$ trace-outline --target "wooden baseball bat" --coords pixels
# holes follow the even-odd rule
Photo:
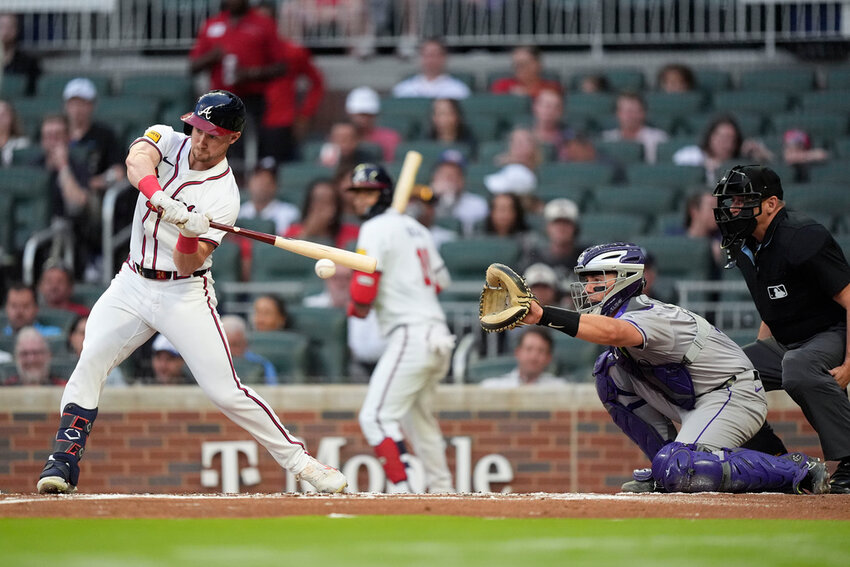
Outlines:
[[[375,258],[338,248],[307,241],[273,235],[211,221],[210,227],[262,242],[304,256],[316,259],[326,258],[338,264],[366,273],[374,273],[377,262]]]
[[[423,159],[421,153],[411,150],[406,153],[402,166],[399,177],[394,190],[392,207],[399,212],[404,214],[414,186],[418,170],[421,165]]]

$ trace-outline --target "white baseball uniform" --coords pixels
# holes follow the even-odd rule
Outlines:
[[[413,218],[389,209],[362,224],[357,245],[357,250],[377,259],[377,270],[381,275],[373,307],[377,312],[380,329],[389,342],[371,377],[366,397],[359,416],[361,427],[368,442],[376,447],[384,440],[402,441],[406,435],[415,453],[423,462],[429,491],[452,491],[452,481],[445,454],[445,442],[433,412],[433,399],[437,385],[448,371],[454,339],[446,326],[445,316],[437,298],[438,288],[445,288],[450,282],[449,274],[428,230]]]
[[[217,301],[210,272],[212,255],[208,256],[200,269],[190,276],[178,277],[172,257],[179,233],[177,227],[162,221],[141,192],[136,204],[128,259],[91,311],[81,356],[64,392],[60,409],[72,402],[84,408],[96,408],[104,382],[109,372],[158,331],[164,335],[180,352],[200,386],[220,410],[264,445],[281,466],[297,474],[308,465],[308,456],[303,445],[289,433],[268,404],[248,386],[242,384],[235,370],[229,346],[216,309]],[[232,225],[237,217],[240,203],[238,189],[226,159],[204,171],[190,170],[188,159],[192,138],[163,125],[155,125],[133,143],[149,143],[159,151],[161,160],[156,169],[157,178],[166,194],[185,203],[191,209],[210,214],[215,221]],[[217,246],[225,235],[221,230],[210,230],[199,238]]]

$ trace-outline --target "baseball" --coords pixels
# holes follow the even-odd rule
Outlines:
[[[319,278],[326,279],[334,275],[336,268],[335,264],[329,259],[324,258],[317,261],[315,265],[315,272]]]

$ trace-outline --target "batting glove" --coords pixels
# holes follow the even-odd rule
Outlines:
[[[191,238],[196,238],[208,232],[210,228],[210,219],[204,214],[194,211],[188,212],[188,218],[186,222],[177,225],[179,231],[184,237]]]
[[[163,191],[157,191],[151,197],[149,201],[160,213],[162,220],[173,224],[178,224],[187,222],[189,218],[189,211],[184,203],[177,201],[170,197]]]

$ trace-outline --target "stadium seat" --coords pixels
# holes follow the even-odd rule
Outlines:
[[[27,240],[34,232],[48,227],[50,223],[50,174],[42,168],[13,166],[3,169],[0,179],[0,193],[7,192],[12,198],[13,214],[7,221],[11,226],[11,247],[16,250],[21,250]]]
[[[634,69],[605,69],[601,73],[607,80],[610,87],[611,91],[617,92],[626,90],[639,92],[645,87],[645,77],[642,70]],[[569,82],[571,91],[578,92],[582,79],[587,76],[601,74],[598,71],[580,73],[572,76]]]
[[[60,328],[63,332],[67,331],[70,324],[77,318],[77,314],[71,311],[63,309],[58,309],[46,307],[40,307],[37,318],[39,322],[43,324]]]
[[[490,263],[497,262],[511,265],[516,262],[519,252],[519,244],[516,239],[487,237],[477,237],[443,243],[440,249],[440,253],[444,260],[451,276],[456,279],[481,279]]]
[[[794,94],[799,94],[816,88],[814,69],[798,66],[793,68],[771,69],[752,69],[740,74],[739,88],[743,91],[748,90],[761,90]]]
[[[7,220],[0,224],[0,252],[4,256],[13,252],[13,227],[9,219],[13,219],[14,209],[14,198],[11,194],[0,191],[0,217]]]
[[[71,301],[90,307],[96,302],[106,289],[108,287],[100,283],[93,283],[79,282],[74,285]],[[216,255],[214,259],[218,260],[218,255]]]
[[[226,235],[219,246],[215,250],[213,257],[212,275],[215,281],[219,283],[224,282],[237,282],[241,280],[241,250],[238,241],[239,237],[231,235]]]
[[[841,235],[835,235],[834,237],[837,243],[842,250],[844,254],[845,258],[850,259],[850,234],[843,234]]]
[[[826,71],[826,88],[829,90],[846,90],[850,89],[850,67],[843,67],[833,68]]]
[[[809,180],[812,185],[823,183],[835,183],[846,184],[847,180],[847,164],[842,161],[834,161],[813,166],[809,170]]]
[[[15,109],[21,121],[25,131],[34,139],[39,139],[40,128],[43,117],[49,114],[61,114],[63,106],[61,95],[57,97],[49,96],[51,97],[38,96],[30,98],[20,99],[15,101]]]
[[[692,135],[698,140],[702,137],[708,127],[716,118],[722,114],[728,114],[721,112],[715,112],[711,113],[699,114],[688,117],[682,118],[679,123],[679,127],[676,131],[677,135]],[[762,134],[763,126],[767,120],[759,113],[750,113],[745,111],[739,112],[727,113],[732,115],[745,137],[757,136]]]
[[[188,74],[151,74],[131,75],[123,78],[120,91],[123,96],[144,97],[154,98],[161,102],[168,102],[183,103],[190,109],[193,97],[193,90],[192,79]]]
[[[112,94],[110,75],[89,75],[62,73],[57,74],[51,73],[42,75],[37,84],[37,95],[41,97],[53,97],[60,105],[62,101],[62,94],[67,83],[71,80],[78,77],[85,77],[91,80],[94,84],[97,90],[97,94],[98,98],[109,96]]]
[[[788,94],[777,90],[748,90],[744,91],[728,91],[715,93],[712,98],[712,105],[715,112],[732,112],[738,115],[749,113],[756,113],[763,116],[767,116],[788,110],[790,101]]]
[[[377,125],[383,127],[392,129],[399,133],[402,139],[415,139],[423,135],[423,122],[428,116],[424,117],[402,114],[380,114],[377,119]]]
[[[579,222],[582,242],[592,245],[615,241],[631,241],[644,232],[647,225],[647,217],[641,214],[633,214],[621,212],[592,212],[581,215]]]
[[[615,169],[610,165],[605,163],[587,162],[577,162],[575,163],[544,163],[538,169],[538,179],[542,183],[560,182],[566,187],[593,188],[597,186],[609,184],[614,181]]]
[[[577,382],[594,382],[592,372],[595,359],[601,351],[603,347],[570,336],[560,332],[553,332],[551,336],[554,343],[553,357],[558,376]]]
[[[681,148],[692,145],[698,145],[699,141],[697,136],[689,134],[670,137],[666,142],[660,143],[657,147],[656,163],[661,164],[666,163],[670,163],[674,154]]]
[[[257,217],[251,218],[247,218],[239,217],[235,224],[241,228],[261,232],[268,234],[275,234],[276,225],[274,219],[265,219]]]
[[[159,101],[152,97],[142,98],[132,95],[117,97],[107,97],[99,98],[94,110],[95,119],[109,125],[117,131],[127,130],[131,127],[138,131],[139,136],[148,125],[156,124],[160,105]]]
[[[650,115],[669,115],[677,118],[689,116],[702,111],[705,105],[705,98],[702,92],[669,93],[659,92],[650,92],[643,95],[647,106],[647,110]]]
[[[655,215],[653,223],[648,233],[651,235],[669,235],[681,232],[684,227],[684,213],[680,211],[675,212],[669,212]]]
[[[713,92],[726,90],[730,89],[732,85],[731,76],[728,71],[715,69],[702,69],[698,68],[693,70],[696,81],[696,87],[705,92]]]
[[[343,382],[346,374],[347,355],[348,351],[347,342],[347,318],[344,310],[335,308],[323,308],[296,306],[290,306],[288,310],[288,317],[292,322],[290,329],[307,337],[310,341],[308,349],[309,367],[309,375],[313,377],[319,377],[328,382]]]
[[[790,129],[800,129],[808,133],[815,143],[828,143],[833,140],[848,135],[848,119],[846,113],[787,113],[772,116],[770,121],[776,134],[780,135]]]
[[[655,185],[680,188],[684,188],[705,183],[705,169],[698,166],[680,166],[668,163],[666,164],[633,164],[628,167],[626,173],[628,183],[632,185],[648,186]]]
[[[401,115],[414,117],[418,119],[426,118],[430,116],[433,99],[422,97],[406,97],[402,98],[388,97],[384,97],[381,101],[381,116]]]
[[[471,112],[492,114],[500,117],[511,118],[518,115],[529,114],[531,109],[531,97],[494,94],[490,93],[476,93],[460,101],[461,107],[465,115]]]
[[[263,364],[258,362],[252,361],[240,357],[233,359],[234,367],[240,380],[243,384],[260,385],[265,384],[265,368]]]
[[[669,212],[675,209],[680,203],[680,193],[676,190],[663,184],[656,185],[599,186],[592,193],[590,202],[585,205],[588,210],[602,213],[607,212],[639,214],[650,218],[658,214]]]
[[[4,99],[13,101],[22,97],[26,94],[27,83],[28,79],[26,75],[3,73],[2,78],[0,78],[0,96]]]
[[[613,115],[615,110],[616,95],[612,93],[586,93],[576,92],[565,96],[565,113],[567,122],[576,127],[576,119],[596,121],[604,119]]]
[[[407,151],[413,150],[419,152],[422,156],[423,160],[421,165],[417,174],[417,181],[421,183],[427,182],[431,171],[438,161],[443,152],[450,149],[455,150],[461,153],[468,162],[472,157],[472,148],[467,144],[458,143],[450,144],[434,141],[422,141],[406,142],[400,143],[396,149],[396,161],[402,162]]]
[[[248,342],[250,350],[268,359],[275,367],[278,373],[278,383],[305,383],[308,370],[308,354],[309,338],[299,333],[288,331],[268,331],[266,332],[249,332]]]
[[[498,140],[504,133],[512,127],[513,125],[493,114],[471,111],[465,114],[464,119],[476,140],[483,141],[487,141]]]
[[[319,178],[333,178],[334,173],[333,169],[324,167],[316,163],[304,162],[295,162],[293,163],[284,163],[278,167],[277,176],[278,189],[277,194],[278,198],[296,205],[301,206],[309,184]]]
[[[15,149],[12,154],[12,164],[18,166],[33,166],[43,161],[44,157],[44,152],[40,145],[32,145],[27,147]]]
[[[850,211],[850,196],[846,184],[834,182],[833,183],[823,182],[821,183],[799,184],[783,183],[784,195],[784,200],[789,207],[811,215],[822,213],[831,215],[837,213]]]
[[[513,370],[518,365],[513,355],[503,355],[505,356],[488,357],[470,361],[466,369],[465,382],[471,384],[478,384],[484,379],[503,376]]]
[[[536,193],[537,197],[544,203],[557,198],[566,198],[575,202],[578,206],[580,210],[584,210],[588,201],[591,197],[593,191],[583,187],[565,186],[563,183],[557,182],[548,182],[539,184]]]
[[[621,163],[625,164],[640,163],[644,161],[644,148],[642,143],[628,140],[621,140],[617,141],[600,141],[593,144],[599,152]]]
[[[707,239],[697,239],[684,236],[672,236],[662,235],[658,236],[644,235],[635,239],[636,243],[644,248],[655,256],[659,275],[670,278],[689,279],[707,279],[711,260],[709,243]]]
[[[829,91],[821,91],[804,93],[801,97],[801,107],[804,112],[809,113],[839,113],[847,115],[850,111],[850,99],[845,91],[827,90]]]
[[[300,279],[312,273],[315,265],[315,260],[296,254],[285,253],[275,247],[257,242],[252,242],[251,280],[255,282],[266,282],[287,279]]]

